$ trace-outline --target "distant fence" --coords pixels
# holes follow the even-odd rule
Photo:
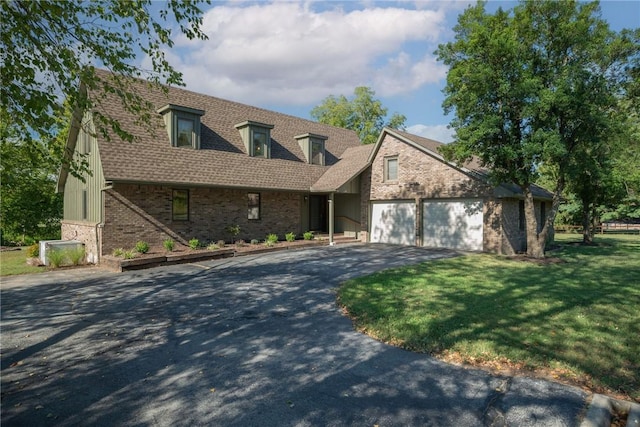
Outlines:
[[[601,225],[594,227],[594,233],[599,234],[640,234],[640,223],[633,223],[611,222],[609,223],[602,223]],[[567,225],[558,225],[554,227],[555,232],[560,233],[583,233],[583,226]]]

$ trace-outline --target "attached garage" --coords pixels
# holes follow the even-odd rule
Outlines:
[[[423,246],[464,250],[483,250],[483,202],[479,199],[460,199],[458,200],[432,200],[424,201],[422,206],[423,218],[422,230]]]
[[[394,202],[375,202],[371,204],[371,218],[370,241],[376,243],[386,243],[408,245],[415,245],[415,233],[416,215],[415,202],[399,201],[401,202],[392,201]]]

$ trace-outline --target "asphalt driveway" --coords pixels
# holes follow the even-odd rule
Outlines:
[[[354,245],[279,252],[117,274],[91,269],[2,279],[2,378],[2,426],[75,425],[206,426],[479,426],[483,425],[560,426],[579,425],[587,394],[575,388],[541,380],[493,376],[485,372],[448,365],[423,354],[415,354],[380,343],[355,331],[335,303],[336,288],[343,280],[381,269],[454,255],[449,252],[379,245]]]

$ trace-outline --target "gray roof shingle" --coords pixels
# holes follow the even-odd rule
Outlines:
[[[365,170],[369,165],[368,158],[375,145],[362,145],[357,147],[351,147],[345,150],[339,161],[326,171],[312,187],[311,190],[318,192],[329,192],[336,191],[342,186]]]

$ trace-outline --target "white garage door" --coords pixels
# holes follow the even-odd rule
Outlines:
[[[429,247],[447,248],[465,250],[483,250],[483,200],[471,199],[452,201],[423,201],[423,245]]]
[[[388,202],[386,203],[372,203],[371,208],[372,215],[371,220],[370,241],[378,243],[387,243],[409,245],[415,245],[415,202]]]

